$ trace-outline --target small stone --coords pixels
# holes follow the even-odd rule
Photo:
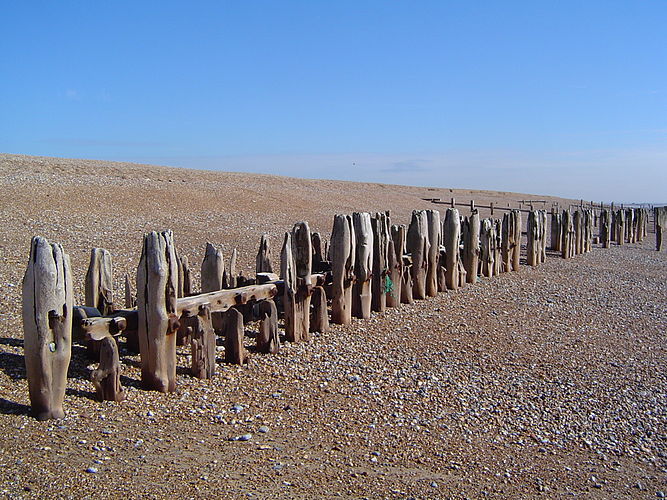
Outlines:
[[[149,418],[154,416],[154,413],[150,410],[149,409],[146,413],[146,416],[149,417]]]
[[[86,472],[89,473],[94,474],[99,472],[97,468],[91,466],[86,469]]]
[[[231,412],[232,411],[236,413],[239,413],[244,410],[244,407],[238,403],[231,408]]]
[[[259,433],[268,433],[269,431],[269,430],[268,426],[262,425],[258,430]]]
[[[357,375],[350,375],[348,378],[349,381],[352,382],[356,382],[360,380],[360,377]]]
[[[665,493],[662,491],[657,491],[656,493],[656,497],[661,498],[665,498]]]
[[[438,483],[434,481],[433,480],[430,484],[431,487],[436,488],[438,487]]]

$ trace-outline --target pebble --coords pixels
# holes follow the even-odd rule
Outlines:
[[[269,431],[269,427],[264,425],[262,425],[258,430],[259,433],[268,433]]]
[[[98,469],[95,467],[91,467],[93,466],[86,468],[86,472],[89,473],[93,474],[98,473]]]

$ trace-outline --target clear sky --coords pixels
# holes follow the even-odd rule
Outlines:
[[[217,1],[205,2],[131,1],[0,1],[0,152],[142,162],[179,166],[391,183],[520,191],[608,201],[667,201],[667,4],[666,0],[490,1]]]

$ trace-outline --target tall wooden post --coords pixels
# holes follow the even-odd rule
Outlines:
[[[439,264],[439,259],[440,247],[442,239],[442,227],[440,213],[436,210],[426,210],[427,220],[427,230],[429,245],[427,256],[426,281],[426,295],[430,297],[435,297],[438,292],[437,276]]]
[[[443,222],[443,241],[445,249],[445,282],[447,289],[454,290],[458,288],[459,282],[459,261],[460,259],[459,248],[461,233],[461,226],[459,213],[457,209],[453,208],[448,208]]]
[[[480,221],[479,214],[475,211],[468,217],[464,218],[462,228],[463,250],[463,264],[466,270],[466,278],[468,283],[475,283],[478,273],[480,249]]]
[[[270,251],[269,238],[267,233],[262,234],[258,251],[256,258],[256,274],[267,272],[273,272],[272,266],[270,258]]]
[[[336,324],[347,324],[351,323],[352,301],[352,285],[354,281],[354,273],[356,253],[356,238],[351,216],[338,214],[334,216],[334,220],[331,238],[330,250],[332,266],[332,314],[331,321]]]
[[[390,224],[387,213],[382,212],[378,212],[371,220],[373,235],[373,254],[372,289],[372,310],[378,312],[384,312],[386,305],[387,278],[389,274],[389,244],[391,237],[389,230]]]
[[[551,249],[555,251],[560,251],[560,247],[562,238],[562,218],[561,214],[556,211],[552,211],[551,218]]]
[[[411,269],[413,284],[412,295],[414,299],[426,299],[426,275],[430,245],[428,238],[428,217],[425,210],[416,210],[412,212],[412,219],[407,234],[406,243],[408,252],[411,256],[412,260],[412,269]]]
[[[23,279],[22,292],[22,314],[24,334],[24,347],[26,370],[31,406],[31,413],[39,420],[64,417],[63,403],[67,381],[67,372],[71,356],[71,342],[73,299],[73,288],[69,256],[65,254],[61,245],[49,243],[44,237],[33,237],[31,243],[30,259]]]
[[[111,254],[106,250],[102,248],[94,248],[91,250],[89,266],[85,278],[85,305],[91,307],[98,309],[103,316],[113,313],[114,308],[113,303],[113,287],[112,264]]]
[[[286,233],[283,249],[281,253],[281,272],[284,282],[285,334],[287,340],[293,342],[308,341],[310,337],[310,308],[312,287],[311,280],[312,256],[312,246],[310,230],[307,222],[299,222],[294,225],[291,233]]]
[[[142,383],[148,389],[164,392],[173,392],[176,386],[176,333],[178,326],[176,303],[176,295],[178,272],[172,232],[165,231],[160,233],[152,232],[145,235],[140,263],[137,271],[138,309],[138,334],[140,347]]]
[[[402,303],[412,303],[412,281],[410,267],[406,268],[404,260],[406,249],[406,236],[407,230],[405,225],[392,225],[391,232],[392,240],[396,261],[392,278],[395,292],[392,295],[393,306],[397,307]]]
[[[369,319],[371,315],[371,307],[372,293],[371,282],[373,263],[373,235],[370,214],[355,212],[353,215],[353,221],[356,238],[355,281],[353,288],[352,314],[356,317],[362,319]]]
[[[186,323],[186,328],[190,329],[189,333],[191,352],[191,373],[194,377],[202,379],[209,379],[213,377],[215,373],[215,368],[216,340],[214,332],[209,304],[203,304],[199,309],[197,315],[189,315],[180,319]]]
[[[225,271],[224,259],[222,251],[207,241],[205,252],[205,256],[201,266],[201,292],[206,293],[221,290],[223,287],[223,278]],[[212,313],[212,324],[216,333],[222,334],[224,326],[223,313],[217,312]]]

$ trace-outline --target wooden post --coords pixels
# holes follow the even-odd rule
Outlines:
[[[583,253],[583,221],[582,214],[581,210],[575,210],[573,220],[575,235],[575,254],[578,255]]]
[[[192,278],[191,271],[189,267],[189,261],[187,256],[179,254],[178,257],[179,266],[178,267],[179,271],[178,278],[178,298],[185,297],[192,295]]]
[[[232,308],[225,313],[225,363],[242,365],[248,362],[249,354],[245,348],[243,342],[245,332],[242,314],[236,309]]]
[[[412,295],[414,299],[422,300],[426,298],[426,275],[430,245],[428,238],[428,217],[426,211],[422,210],[413,211],[410,225],[408,229],[406,241],[407,251],[411,256],[412,262],[411,272],[413,284]]]
[[[98,368],[91,373],[91,380],[96,390],[98,397],[103,401],[112,401],[119,402],[125,399],[126,394],[122,387],[120,380],[120,365],[118,349],[116,341],[113,337],[107,336],[100,340],[100,359]]]
[[[464,218],[462,226],[463,254],[463,262],[466,272],[466,278],[468,283],[475,283],[478,273],[480,249],[480,221],[479,214],[475,211],[468,217]]]
[[[667,207],[654,207],[654,218],[656,237],[656,251],[662,251],[664,244],[664,237],[667,230]]]
[[[602,209],[600,213],[600,219],[599,217],[600,227],[600,241],[603,248],[609,248],[611,239],[610,218],[610,213],[606,209]]]
[[[623,209],[619,209],[616,213],[615,222],[615,229],[616,243],[623,246],[625,237],[625,212]]]
[[[443,223],[442,235],[445,251],[445,282],[447,289],[454,290],[458,288],[459,282],[459,259],[460,261],[459,249],[461,233],[461,224],[458,210],[454,208],[447,208]]]
[[[404,225],[391,225],[391,236],[389,262],[390,264],[390,277],[392,285],[391,290],[387,292],[387,307],[399,307],[401,302],[402,287],[403,281],[403,275],[405,271],[403,267],[403,256],[405,252],[405,239],[406,229]]]
[[[130,309],[136,307],[136,301],[132,293],[131,288],[131,284],[130,279],[128,274],[125,274],[125,286],[124,284],[125,292],[125,308]]]
[[[352,285],[354,281],[354,273],[356,253],[356,239],[351,216],[338,214],[334,218],[330,249],[332,265],[332,322],[336,324],[347,324],[351,323],[352,301]]]
[[[371,223],[373,234],[373,256],[372,281],[372,294],[371,307],[374,312],[384,312],[386,305],[387,278],[389,273],[389,243],[391,239],[390,230],[390,222],[387,214],[383,212],[379,212],[371,219]]]
[[[493,216],[494,214],[494,203],[492,202],[490,202],[490,215]]]
[[[508,272],[512,270],[512,265],[511,261],[512,253],[510,247],[510,234],[513,229],[513,219],[514,215],[512,211],[503,213],[501,237],[501,252],[502,268],[503,272]]]
[[[545,210],[541,209],[537,211],[538,215],[539,223],[539,263],[544,263],[546,260],[547,238],[547,214]]]
[[[352,315],[361,319],[369,319],[371,315],[371,311],[372,289],[371,284],[373,261],[373,235],[370,214],[356,212],[352,215],[356,239],[355,282],[353,288]]]
[[[312,232],[311,235],[311,243],[313,255],[312,256],[312,261],[313,271],[317,270],[319,273],[322,262],[326,260],[324,251],[324,247],[321,235],[319,232]]]
[[[49,243],[44,237],[33,237],[31,243],[30,259],[23,279],[22,292],[22,314],[24,334],[24,347],[26,370],[31,406],[31,413],[39,420],[64,417],[63,403],[67,381],[67,372],[71,355],[72,316],[73,306],[73,288],[69,256],[65,254],[61,245]]]
[[[310,313],[310,297],[312,289],[311,278],[312,256],[312,247],[310,231],[307,222],[300,222],[294,225],[291,233],[286,233],[281,256],[281,272],[284,283],[285,334],[287,340],[293,342],[308,341],[310,337],[309,329]]]
[[[504,272],[502,262],[502,232],[503,228],[501,219],[493,219],[495,230],[494,257],[494,275],[498,275]]]
[[[205,252],[205,256],[201,266],[201,292],[204,293],[218,291],[223,288],[223,277],[225,270],[224,259],[222,251],[207,241]],[[223,314],[217,312],[212,314],[212,322],[215,332],[221,334],[224,328],[223,321]]]
[[[265,233],[261,235],[260,244],[256,258],[256,274],[267,272],[273,272],[272,266],[270,258],[270,250],[269,239],[268,234]]]
[[[257,352],[275,354],[279,352],[280,348],[280,344],[278,330],[278,313],[275,303],[271,298],[258,303],[259,316],[260,320],[259,328],[259,332],[256,338],[256,346]]]
[[[154,232],[145,235],[141,257],[137,273],[138,307],[138,333],[141,356],[141,366],[142,382],[145,388],[162,392],[173,392],[176,386],[176,333],[178,326],[178,318],[176,314],[176,294],[178,274],[172,231],[165,231],[160,233]]]
[[[236,280],[236,272],[237,250],[238,249],[234,248],[230,257],[229,266],[223,269],[222,288],[225,289],[232,289],[237,287]]]
[[[429,245],[427,256],[426,281],[426,296],[431,297],[435,297],[438,292],[437,274],[438,274],[440,247],[442,240],[442,226],[440,214],[437,210],[426,210],[427,220],[427,234]]]
[[[311,301],[312,308],[311,309],[310,328],[310,332],[316,332],[327,333],[330,329],[329,324],[327,306],[327,300],[325,291],[322,286],[315,286],[313,290]]]
[[[112,260],[111,255],[107,250],[100,248],[94,248],[91,250],[89,266],[85,278],[85,305],[91,307],[98,309],[102,315],[107,315],[114,311],[113,300],[113,291]]]
[[[215,373],[215,367],[216,339],[212,324],[210,304],[202,304],[195,315],[190,311],[185,311],[180,320],[181,326],[187,328],[187,335],[191,349],[191,374],[195,377],[201,379],[209,379],[213,377]]]
[[[562,235],[561,252],[562,258],[567,259],[572,258],[574,253],[575,237],[574,225],[572,215],[569,209],[562,212]]]
[[[495,267],[494,264],[494,256],[493,247],[495,244],[495,227],[492,220],[488,218],[486,218],[481,221],[480,230],[480,245],[481,275],[487,277],[493,277]]]
[[[551,218],[551,249],[558,252],[561,248],[562,234],[562,215],[556,211],[552,211]]]

